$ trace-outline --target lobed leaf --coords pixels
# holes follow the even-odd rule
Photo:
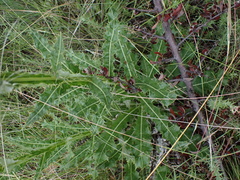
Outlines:
[[[18,157],[14,160],[16,161],[8,165],[11,167],[20,166],[18,165],[24,164],[29,161],[33,158],[37,156],[41,155],[45,156],[42,160],[41,164],[45,164],[49,159],[50,158],[52,157],[49,155],[57,149],[63,148],[65,145],[74,141],[83,139],[91,135],[91,133],[87,131],[86,132],[82,132],[78,134],[70,136],[66,138],[58,140],[56,143],[51,143],[49,146],[36,149],[37,150],[32,150],[29,154]],[[47,153],[47,156],[44,155]]]
[[[90,80],[88,85],[93,95],[100,99],[102,103],[104,103],[108,109],[109,108],[110,108],[111,103],[112,99],[112,97],[109,86],[99,79],[95,77],[92,77],[91,82]]]
[[[26,125],[29,125],[40,119],[46,113],[49,108],[48,104],[53,105],[57,102],[56,101],[61,94],[66,92],[66,89],[70,87],[67,85],[65,85],[69,87],[65,87],[65,88],[60,85],[57,86],[49,87],[45,90],[45,92],[41,94],[40,99],[41,102],[38,102],[34,110],[29,117],[26,123]]]
[[[177,96],[177,95],[174,91],[170,85],[162,81],[160,81],[156,79],[146,77],[142,77],[141,80],[140,78],[136,84],[144,93],[148,94],[148,97],[153,98],[161,98],[163,99],[158,101],[165,107],[167,107],[172,104],[175,100]]]

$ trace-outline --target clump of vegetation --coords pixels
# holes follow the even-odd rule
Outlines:
[[[94,1],[31,1],[22,0],[18,2],[7,0],[1,2],[1,42],[0,77],[1,115],[0,128],[2,153],[0,168],[2,179],[28,178],[39,179],[179,179],[239,179],[239,173],[239,126],[239,64],[238,13],[239,3],[204,0],[200,3],[195,1],[182,2],[178,1],[170,2],[161,0],[128,2],[116,0]]]

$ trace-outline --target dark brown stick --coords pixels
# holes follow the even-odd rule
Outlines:
[[[162,26],[163,28],[165,33],[164,36],[167,42],[168,43],[173,55],[173,58],[177,61],[178,67],[178,68],[180,71],[182,79],[186,86],[187,90],[187,93],[188,97],[192,100],[190,100],[192,104],[193,110],[196,112],[198,112],[198,118],[200,123],[203,124],[204,124],[204,117],[201,111],[199,111],[199,105],[195,95],[194,92],[191,80],[192,79],[188,77],[186,68],[183,64],[183,62],[178,49],[178,45],[177,44],[170,28],[170,24],[168,21],[164,21],[162,22]],[[160,13],[159,14],[163,11],[163,7],[160,1],[161,0],[154,0],[155,9],[156,13]],[[205,127],[201,127],[201,129],[206,136],[206,129]]]
[[[155,10],[147,10],[134,8],[125,8],[127,9],[141,12],[145,12],[150,13],[155,12]]]
[[[195,95],[192,84],[191,80],[186,73],[187,71],[186,67],[183,64],[183,62],[179,52],[179,47],[187,38],[182,40],[178,45],[175,40],[175,39],[171,30],[169,21],[162,21],[162,26],[164,30],[165,34],[164,35],[165,39],[168,43],[173,55],[173,58],[177,61],[178,67],[180,71],[181,76],[186,86],[187,92],[188,97],[189,97],[192,104],[193,109],[197,114],[198,119],[200,123],[201,124],[205,124],[204,118],[205,119]],[[200,126],[204,136],[209,139],[208,140],[209,146],[212,151],[216,152],[213,145],[212,139],[210,134],[205,126]],[[162,3],[161,0],[153,0],[154,5],[154,9],[157,14],[161,14],[163,12],[164,8]],[[226,175],[221,161],[219,158],[219,161],[220,167],[225,177],[227,180]],[[203,24],[205,25],[198,27],[200,28],[208,24]],[[216,16],[220,16],[220,13],[219,15]]]

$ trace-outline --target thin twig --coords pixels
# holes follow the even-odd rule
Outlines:
[[[141,12],[154,13],[156,11],[154,10],[147,10],[134,8],[127,8],[126,6],[126,9],[137,11]]]
[[[155,38],[162,39],[160,40],[164,40],[166,39],[162,36],[160,36],[150,33],[149,33],[139,28],[136,28],[135,30],[144,34],[145,35]]]
[[[196,28],[194,29],[193,30],[193,31],[178,43],[178,47],[179,47],[196,32],[200,30],[202,28],[206,26],[208,25],[206,24],[210,24],[208,23],[214,20],[218,17],[227,12],[227,8],[223,10],[223,11],[207,20],[204,24],[202,24]],[[230,8],[234,8],[236,6],[234,5]]]
[[[172,62],[172,61],[176,59],[173,58],[169,58],[165,59],[162,59],[158,61],[154,62],[156,61],[152,62],[154,61],[151,61],[151,64],[160,64]]]

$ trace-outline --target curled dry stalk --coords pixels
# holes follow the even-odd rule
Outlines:
[[[195,111],[196,115],[193,119],[194,119],[197,115],[200,126],[200,130],[201,129],[205,140],[208,139],[208,143],[210,148],[210,155],[212,151],[214,153],[216,152],[212,141],[211,135],[206,126],[203,125],[207,122],[205,122],[205,119],[200,107],[199,102],[198,102],[194,92],[193,87],[191,80],[192,80],[187,74],[187,70],[185,66],[183,64],[182,58],[179,51],[179,46],[185,41],[193,34],[195,30],[192,32],[178,44],[177,43],[173,35],[172,31],[170,27],[171,23],[170,19],[174,20],[176,18],[172,17],[164,17],[163,13],[165,9],[162,0],[153,0],[154,6],[154,10],[150,11],[156,13],[158,18],[162,24],[162,27],[164,31],[164,35],[162,36],[158,36],[159,39],[165,40],[168,44],[171,50],[173,57],[173,59],[177,62],[178,68],[180,71],[181,77],[186,86],[187,94],[190,100],[192,105],[192,109]],[[156,170],[168,154],[170,150],[169,151],[156,166],[152,171],[147,178],[148,179],[152,179]],[[225,12],[227,11],[225,10],[224,10],[216,16],[209,20],[205,23],[199,26],[196,30],[198,30],[207,25],[213,18],[218,17]],[[219,165],[223,174],[225,178],[223,179],[227,179],[221,160],[219,158]],[[179,139],[171,146],[175,146],[177,142],[181,137],[177,138]],[[175,14],[176,16],[181,12],[177,12],[178,14]],[[185,131],[189,126],[182,132],[184,133]],[[178,7],[182,6],[182,4],[181,3]],[[175,13],[176,13],[177,10],[175,8]]]

